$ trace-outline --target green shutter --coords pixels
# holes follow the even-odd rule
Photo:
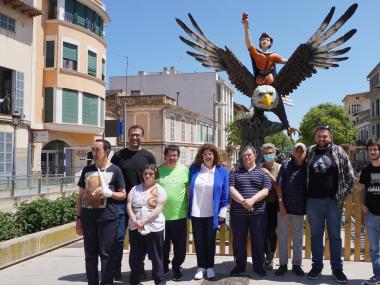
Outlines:
[[[98,124],[98,97],[87,93],[83,93],[82,115],[82,124],[87,125],[93,125],[97,126]]]
[[[103,37],[104,25],[103,19],[100,17],[99,26],[99,36]]]
[[[14,109],[14,113],[16,114],[23,115],[24,103],[24,74],[25,73],[16,71],[15,92],[15,97],[11,99],[13,99],[15,100]]]
[[[94,17],[93,15],[94,13],[90,8],[86,7],[86,29],[91,30],[92,32],[93,28],[93,21]]]
[[[77,24],[81,26],[85,27],[85,22],[86,6],[82,5],[81,3],[76,1],[75,4],[75,12],[76,24]]]
[[[45,67],[54,67],[54,54],[55,54],[54,50],[55,46],[55,42],[53,41],[46,41],[46,48]]]
[[[69,14],[72,18],[74,14],[74,0],[65,0],[65,12],[69,13]]]
[[[88,74],[91,75],[96,76],[97,64],[97,57],[96,53],[92,52],[93,51],[88,51]]]
[[[77,61],[77,46],[69,43],[63,42],[63,58],[70,60]]]
[[[45,92],[44,109],[44,121],[45,123],[49,123],[53,122],[53,88],[49,87],[50,88],[45,88]]]
[[[100,127],[104,127],[105,116],[104,103],[104,99],[100,98]]]
[[[104,82],[105,78],[105,59],[102,59],[102,79]]]
[[[67,89],[63,89],[62,96],[62,122],[65,123],[72,123],[77,124],[78,122],[78,95],[77,91]]]
[[[99,18],[100,20],[99,14],[98,16],[95,12],[94,14],[94,33],[99,34]]]

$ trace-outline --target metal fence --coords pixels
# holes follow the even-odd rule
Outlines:
[[[77,188],[77,184],[80,176],[72,176],[66,177],[60,176],[38,177],[33,178],[22,176],[18,176],[14,177],[10,176],[8,177],[0,177],[0,198],[4,198],[26,196],[37,195],[45,193],[54,192],[63,192]]]

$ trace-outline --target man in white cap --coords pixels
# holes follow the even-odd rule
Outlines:
[[[289,228],[292,233],[293,254],[292,267],[292,271],[299,276],[303,276],[304,272],[301,266],[302,258],[303,236],[304,217],[306,213],[306,193],[307,189],[306,178],[307,178],[305,161],[306,153],[306,146],[302,143],[296,143],[293,152],[292,159],[284,164],[281,168],[277,178],[278,182],[276,188],[279,205],[279,210],[277,220],[279,246],[280,266],[275,273],[279,277],[287,272],[288,254],[288,234]]]

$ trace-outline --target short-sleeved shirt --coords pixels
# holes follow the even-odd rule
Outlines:
[[[154,210],[157,205],[157,199],[166,199],[166,194],[165,189],[157,183],[149,189],[144,191],[142,183],[132,188],[129,194],[132,200],[131,206],[137,220],[141,220],[145,218],[144,215],[146,215],[150,212]],[[165,226],[165,217],[161,211],[156,218],[145,225],[144,228],[148,229],[151,232],[158,232],[164,230]],[[132,224],[131,218],[130,220],[129,218],[128,229],[132,230],[136,229]]]
[[[97,221],[104,220],[110,220],[118,218],[118,206],[116,200],[111,198],[107,198],[98,192],[97,194],[92,194],[97,188],[102,186],[98,170],[94,163],[85,167],[82,171],[78,184],[79,187],[84,188],[84,191],[81,202],[81,218],[84,219]],[[113,164],[110,165],[110,166],[100,173],[103,177],[104,183],[108,185],[109,189],[114,192],[121,188],[124,188],[124,180],[120,168]]]
[[[174,168],[167,168],[162,165],[158,167],[159,173],[159,179],[157,179],[157,183],[164,187],[166,192],[167,198],[163,212],[166,220],[175,220],[182,219],[187,217],[187,211],[188,199],[186,189],[189,183],[189,169],[183,165],[178,163]]]
[[[124,177],[126,191],[128,194],[130,190],[135,186],[142,183],[143,179],[142,174],[143,174],[143,170],[146,164],[156,163],[154,155],[150,152],[144,149],[136,151],[128,150],[130,149],[126,148],[116,152],[113,156],[111,160],[112,163],[120,167]]]
[[[229,179],[229,185],[234,187],[242,196],[242,197],[246,199],[250,198],[256,194],[264,188],[270,189],[272,185],[270,177],[259,168],[255,168],[249,171],[243,167],[239,167],[236,171],[231,173]],[[253,205],[255,211],[251,212],[246,209],[240,204],[233,200],[232,199],[230,213],[232,214],[245,215],[257,214],[261,214],[265,213],[266,208],[266,204],[265,199],[258,202]]]
[[[380,215],[380,167],[376,167],[371,164],[363,169],[360,176],[359,183],[364,184],[365,186],[365,199],[364,203],[367,207],[370,212],[376,215]]]

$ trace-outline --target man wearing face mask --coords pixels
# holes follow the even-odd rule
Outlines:
[[[276,147],[270,143],[266,143],[261,148],[263,159],[262,170],[270,176],[272,184],[272,187],[269,192],[267,199],[267,210],[268,222],[265,241],[265,265],[264,265],[267,270],[273,270],[273,261],[275,250],[276,250],[277,240],[276,227],[277,229],[277,218],[278,204],[276,196],[276,191],[275,189],[277,178],[281,165],[275,161]]]
[[[323,264],[323,240],[325,225],[327,223],[327,230],[330,242],[330,261],[332,272],[332,277],[339,283],[347,283],[347,278],[343,271],[343,264],[341,258],[342,243],[341,234],[341,226],[343,206],[343,202],[353,190],[354,174],[350,161],[345,151],[339,146],[332,143],[332,129],[327,125],[322,125],[317,127],[315,135],[316,145],[310,146],[307,158],[307,214],[310,225],[311,233],[312,268],[308,274],[308,278],[313,280],[318,278],[322,272]]]

